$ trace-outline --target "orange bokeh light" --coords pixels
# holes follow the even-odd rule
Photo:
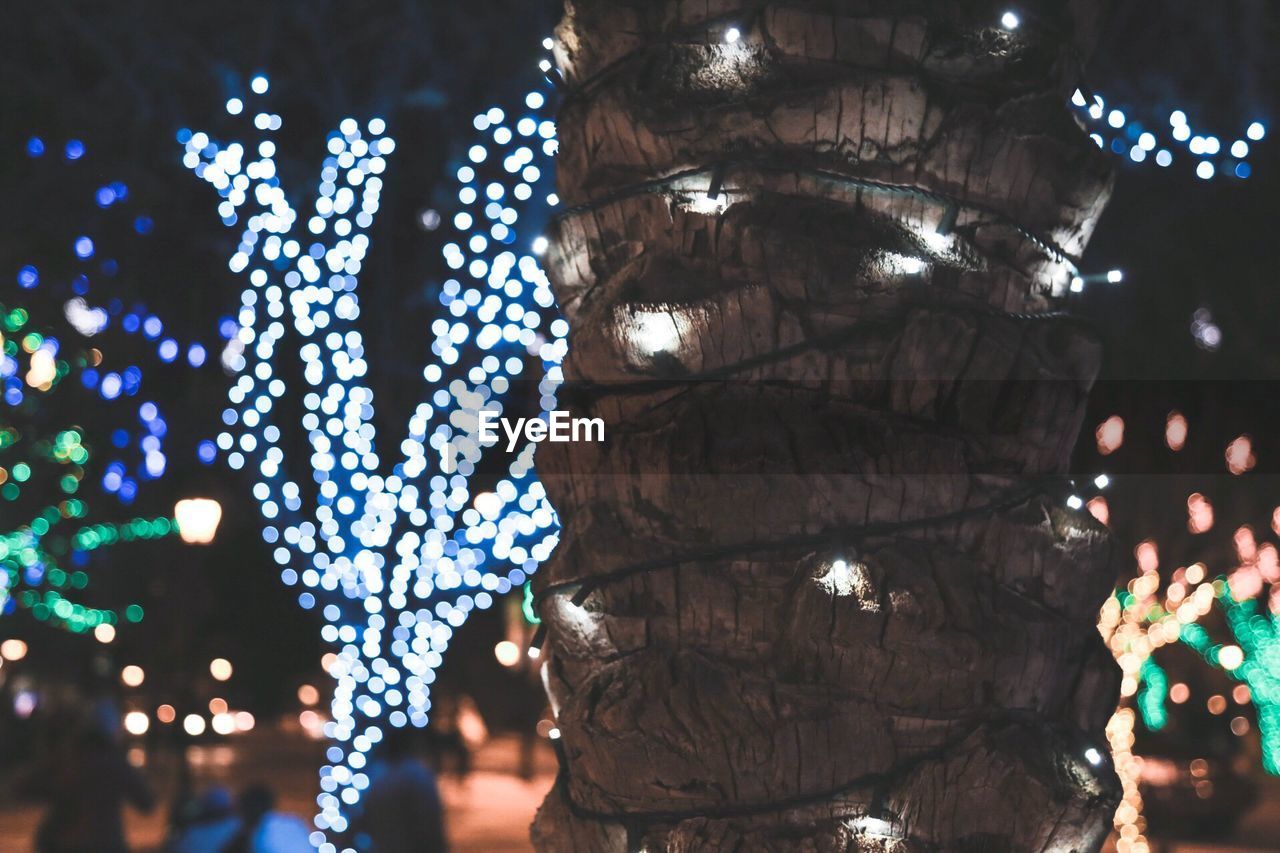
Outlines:
[[[1185,417],[1177,411],[1173,411],[1168,415],[1166,423],[1165,440],[1168,447],[1175,452],[1180,451],[1185,445],[1188,434],[1188,423]]]
[[[1098,452],[1102,455],[1109,455],[1122,446],[1124,438],[1125,421],[1117,415],[1112,415],[1100,424],[1095,430]]]

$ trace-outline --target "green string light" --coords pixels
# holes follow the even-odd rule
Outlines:
[[[1137,706],[1146,727],[1151,731],[1161,731],[1168,722],[1168,711],[1165,703],[1168,695],[1168,679],[1164,669],[1157,664],[1153,657],[1148,657],[1142,666],[1139,676],[1141,686],[1137,695]]]
[[[523,596],[521,606],[522,612],[524,617],[528,623],[535,625],[541,624],[541,620],[537,615],[535,605],[535,598],[532,588],[532,582],[525,582],[523,590]]]
[[[87,572],[63,568],[59,559],[121,543],[153,540],[176,534],[178,525],[170,518],[135,518],[124,522],[87,524],[65,535],[59,526],[64,520],[88,518],[89,505],[77,495],[92,457],[84,432],[78,427],[62,427],[47,433],[39,425],[46,420],[42,401],[58,389],[73,367],[67,360],[56,359],[50,372],[46,361],[39,379],[28,377],[25,398],[6,412],[17,423],[0,423],[0,499],[15,503],[38,493],[63,496],[32,515],[26,523],[0,533],[0,612],[16,607],[29,611],[35,619],[78,633],[93,631],[98,625],[116,625],[120,620],[115,610],[90,607],[73,599],[91,584]],[[22,375],[25,358],[57,346],[42,332],[28,327],[31,317],[26,308],[0,305],[1,351],[16,362],[18,375]],[[143,609],[132,603],[125,608],[125,620],[135,624],[143,619]],[[84,354],[74,359],[77,369],[85,369],[99,363]]]
[[[1224,665],[1222,654],[1225,646],[1215,641],[1199,621],[1181,625],[1179,641],[1199,654],[1207,663],[1248,686],[1257,715],[1264,771],[1273,775],[1280,775],[1280,628],[1275,614],[1260,607],[1257,598],[1238,601],[1231,595],[1229,583],[1224,577],[1213,581],[1214,601],[1222,611],[1234,641],[1242,653],[1243,660],[1235,667]],[[1157,732],[1167,720],[1167,677],[1162,669],[1149,658],[1140,675],[1143,685],[1139,695],[1139,709],[1149,729]],[[1154,623],[1164,613],[1161,609],[1160,614],[1148,613],[1146,620]]]

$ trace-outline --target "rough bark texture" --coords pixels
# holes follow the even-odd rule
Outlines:
[[[575,413],[606,419],[606,443],[541,444],[536,464],[565,526],[561,546],[535,582],[547,631],[544,677],[559,726],[563,774],[538,815],[533,834],[541,850],[1088,850],[1102,843],[1117,796],[1102,729],[1116,699],[1112,667],[1093,624],[1112,579],[1107,536],[1088,514],[1067,509],[1062,478],[1100,355],[1094,338],[1053,311],[1110,191],[1109,166],[1065,108],[1105,0],[1020,5],[1023,25],[1011,33],[998,27],[1005,6],[962,0],[794,0],[782,3],[574,0],[556,34],[561,70],[572,89],[560,116],[559,192],[567,209],[553,230],[548,270],[573,331],[565,379]]]

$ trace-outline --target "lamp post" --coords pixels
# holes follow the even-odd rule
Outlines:
[[[222,517],[222,507],[218,501],[210,498],[188,498],[177,501],[174,507],[174,515],[180,537],[184,543],[196,545],[208,545],[213,541]],[[178,776],[171,815],[177,815],[186,803],[192,789],[192,773],[188,752],[189,742],[178,740],[179,749]],[[204,732],[204,717],[189,713],[182,721],[183,731],[191,738],[197,737]],[[192,570],[188,564],[186,571]]]
[[[191,498],[180,500],[175,504],[174,513],[181,539],[188,544],[209,544],[213,540],[222,516],[222,508],[217,500],[205,498]]]

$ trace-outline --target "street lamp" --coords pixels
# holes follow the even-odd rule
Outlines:
[[[222,509],[218,501],[205,498],[193,498],[178,501],[174,508],[175,518],[178,524],[179,534],[183,541],[190,544],[209,544],[213,540],[222,515]]]

